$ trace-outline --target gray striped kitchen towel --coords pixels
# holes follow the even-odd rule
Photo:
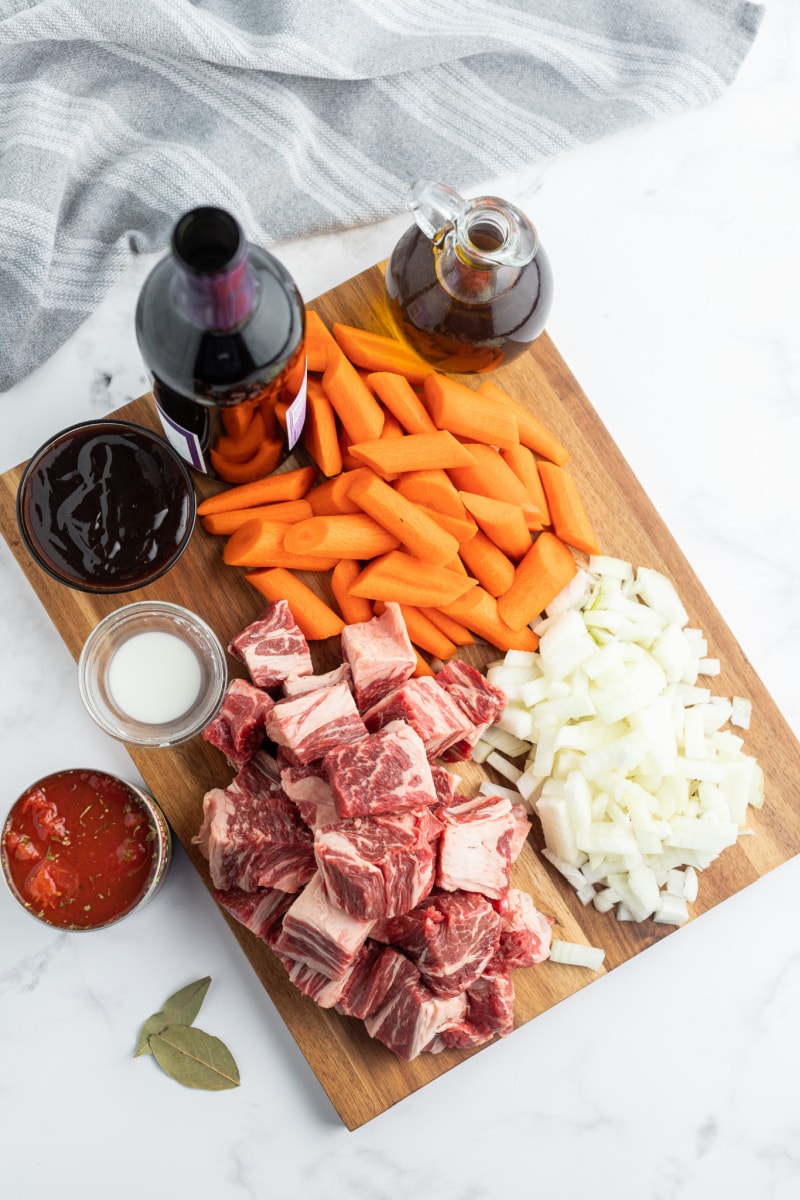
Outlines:
[[[265,244],[379,219],[402,210],[410,181],[427,175],[459,188],[544,159],[618,129],[714,99],[731,83],[758,29],[764,6],[737,0],[423,0],[0,0],[0,390],[5,390],[53,353],[96,306],[134,254],[165,249],[176,215],[198,203],[217,203],[236,213],[251,239]]]

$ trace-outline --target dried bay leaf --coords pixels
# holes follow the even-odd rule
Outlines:
[[[160,1010],[149,1017],[141,1027],[133,1057],[151,1053],[150,1038],[160,1033],[171,1025],[190,1025],[198,1014],[211,982],[211,977],[207,976],[181,988],[167,999]]]
[[[165,1073],[186,1087],[207,1090],[223,1090],[238,1086],[240,1081],[238,1067],[230,1052],[221,1040],[193,1026],[175,1024],[150,1037],[150,1050]]]

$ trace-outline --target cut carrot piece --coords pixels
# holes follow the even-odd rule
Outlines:
[[[414,677],[427,676],[435,677],[436,673],[430,665],[413,645],[412,646],[417,660],[415,668],[412,674]]]
[[[313,511],[314,515],[331,515],[349,513],[357,513],[363,511],[348,495],[350,485],[357,472],[343,472],[342,474],[327,480],[316,487],[307,495]],[[366,472],[367,468],[362,466],[358,470]]]
[[[367,382],[389,412],[393,414],[407,433],[411,434],[416,433],[435,432],[436,427],[421,400],[406,377],[392,372],[372,372],[367,377]]]
[[[403,375],[413,383],[420,383],[435,369],[412,350],[393,337],[364,330],[340,323],[333,323],[332,332],[338,344],[351,362],[371,373],[381,371],[391,372]]]
[[[549,509],[533,451],[527,446],[520,443],[517,447],[501,451],[501,456],[523,485],[529,494],[536,508],[541,514],[543,526],[551,523]],[[477,490],[473,488],[466,490]]]
[[[362,564],[356,560],[341,559],[333,569],[331,576],[331,588],[341,614],[347,625],[369,621],[373,615],[373,607],[369,600],[351,595],[350,589],[362,569]]]
[[[264,439],[255,454],[245,462],[234,462],[217,453],[213,447],[210,451],[210,456],[213,467],[220,479],[229,483],[253,482],[273,472],[280,463],[285,447],[284,440],[280,439]]]
[[[255,517],[241,525],[227,540],[223,552],[223,560],[230,565],[249,566],[262,566],[266,560],[266,556],[278,550],[282,550],[285,533],[290,526],[286,523],[273,521],[262,517]]]
[[[394,601],[419,607],[440,607],[453,601],[476,585],[475,580],[444,567],[438,567],[396,549],[375,559],[364,567],[350,589],[351,594],[374,600]]]
[[[569,453],[560,441],[527,409],[492,381],[485,381],[478,387],[478,392],[499,406],[506,405],[514,412],[518,423],[519,441],[543,457],[562,466],[569,460]]]
[[[468,447],[475,461],[475,466],[451,469],[447,475],[457,489],[520,505],[523,510],[529,531],[541,529],[544,522],[544,510],[536,505],[530,494],[501,455],[493,446],[477,443],[467,443]]]
[[[355,443],[350,446],[350,453],[385,479],[391,479],[406,471],[464,466],[474,462],[474,457],[449,431],[439,431],[434,433],[410,434],[401,439],[373,440]]]
[[[431,469],[429,470],[411,470],[399,475],[393,484],[395,490],[410,500],[451,516],[462,519],[467,518],[467,512],[458,494],[457,488],[444,469]],[[465,490],[478,490],[468,486]]]
[[[273,406],[273,411],[275,419],[283,432],[285,432],[287,421],[286,414],[291,402],[287,399],[277,399]]]
[[[352,514],[317,515],[288,527],[283,545],[289,553],[361,560],[371,558],[397,548],[399,543],[397,538],[381,524],[364,511]]]
[[[330,477],[337,475],[342,471],[342,459],[334,410],[319,380],[310,378],[307,383],[306,416],[303,432],[303,444],[308,453],[318,466],[323,475]]]
[[[198,515],[203,516],[213,513],[233,511],[239,509],[281,501],[303,498],[311,487],[318,474],[317,467],[306,466],[287,471],[271,474],[261,479],[236,487],[222,490],[214,495],[203,500],[198,506]]]
[[[437,372],[426,377],[423,386],[424,402],[436,426],[473,441],[485,443],[501,447],[511,447],[519,442],[517,419],[513,410],[508,405],[498,405],[481,393],[450,377]]]
[[[214,447],[216,453],[233,462],[244,462],[252,458],[259,449],[266,436],[264,421],[260,409],[256,407],[244,432],[238,436],[225,435],[218,438]]]
[[[405,436],[405,432],[401,424],[391,412],[387,411],[384,416],[384,425],[381,434],[381,439],[402,437]]]
[[[348,494],[365,512],[393,535],[409,553],[425,561],[444,566],[458,553],[458,541],[417,505],[396,492],[392,487],[377,475],[365,473],[352,482]]]
[[[291,525],[255,518],[239,527],[227,540],[223,550],[223,561],[230,565],[250,567],[270,567],[281,566],[312,570],[329,570],[335,565],[336,559],[331,556],[308,555],[300,556],[286,551],[284,544],[285,533]]]
[[[513,649],[534,650],[538,647],[539,639],[526,624],[518,630],[511,629],[502,618],[498,610],[498,601],[481,587],[477,586],[443,608],[444,612],[462,623],[475,634],[501,650],[506,651]]]
[[[435,625],[457,646],[466,646],[474,643],[474,638],[468,629],[454,618],[444,613],[439,609],[426,607],[418,609]]]
[[[509,589],[514,580],[515,566],[512,561],[482,530],[478,530],[471,539],[461,544],[460,555],[465,567],[488,593],[496,598]]]
[[[553,530],[562,540],[577,549],[591,555],[601,553],[574,478],[567,470],[552,463],[543,461],[539,465],[539,471],[550,511]]]
[[[413,606],[400,604],[400,609],[411,641],[414,645],[438,658],[445,660],[451,657],[455,654],[457,647],[430,619],[422,610]]]
[[[258,410],[264,424],[264,437],[274,438],[279,435],[279,427],[275,412],[276,396],[267,396],[260,401],[258,405]]]
[[[278,568],[262,571],[249,572],[244,578],[272,603],[283,598],[287,601],[297,624],[307,640],[321,640],[340,635],[345,621],[310,588],[296,576],[286,569]]]
[[[443,529],[456,539],[459,545],[473,537],[477,528],[475,521],[466,511],[463,518],[453,516],[435,510],[426,505],[417,503],[417,507]]]
[[[223,427],[228,436],[235,439],[241,438],[246,431],[256,410],[255,405],[248,402],[243,402],[228,408],[222,408],[220,414]]]
[[[517,566],[514,581],[509,589],[499,597],[497,602],[499,615],[512,629],[521,629],[537,618],[574,576],[577,572],[577,564],[568,546],[553,533],[544,530],[537,538],[526,555]]]
[[[531,537],[523,511],[519,505],[461,490],[460,495],[466,507],[483,531],[503,553],[516,562],[526,554],[531,544]]]
[[[213,513],[201,518],[202,527],[210,534],[228,536],[248,521],[257,518],[265,518],[272,521],[288,524],[310,518],[314,513],[306,499],[300,499],[246,509],[235,510],[227,513]]]
[[[508,451],[498,451],[495,447],[477,443],[466,443],[476,462],[476,468],[454,468],[448,474],[454,484],[462,490],[517,504],[523,509],[528,529],[536,532],[543,527],[547,503],[539,506],[503,457]]]
[[[313,371],[321,374],[326,368],[332,357],[340,354],[341,350],[319,314],[314,309],[306,309],[305,342],[304,347],[309,371]]]
[[[362,442],[379,438],[383,427],[384,411],[353,365],[343,354],[329,362],[322,376],[323,387],[351,443]]]

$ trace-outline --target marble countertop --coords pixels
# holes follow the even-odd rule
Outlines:
[[[353,1133],[344,1128],[184,854],[180,850],[164,889],[145,910],[103,935],[62,934],[38,927],[0,891],[0,1140],[4,1196],[17,1200],[49,1194],[129,1200],[172,1194],[207,1200],[435,1197],[462,1200],[528,1195],[569,1200],[588,1194],[634,1200],[790,1200],[800,1195],[800,1128],[798,1124],[800,936],[796,919],[800,861],[791,862]],[[795,732],[800,734],[800,580],[795,556],[800,505],[800,369],[798,332],[800,263],[800,10],[794,0],[770,0],[761,32],[735,84],[720,101],[477,186],[516,201],[535,221],[556,270],[557,294],[548,331]],[[73,661],[4,544],[0,543],[1,749],[4,809],[29,782],[52,769],[93,764],[138,779],[125,750],[95,729],[79,704]],[[0,470],[25,459],[55,428],[115,409],[148,387],[132,329],[135,300],[153,259],[138,259],[100,308],[51,360],[1,398]],[[214,979],[198,1023],[227,1042],[241,1066],[242,1087],[222,1094],[188,1091],[161,1074],[151,1059],[131,1058],[139,1023],[173,990],[207,973]],[[385,256],[408,223],[403,217],[375,226],[275,247],[309,299]]]

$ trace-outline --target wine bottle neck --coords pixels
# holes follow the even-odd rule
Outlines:
[[[176,274],[175,301],[186,318],[198,327],[212,331],[230,330],[241,324],[252,312],[256,304],[257,286],[254,274],[246,257],[226,270],[205,275],[187,270],[180,262],[175,262]]]

